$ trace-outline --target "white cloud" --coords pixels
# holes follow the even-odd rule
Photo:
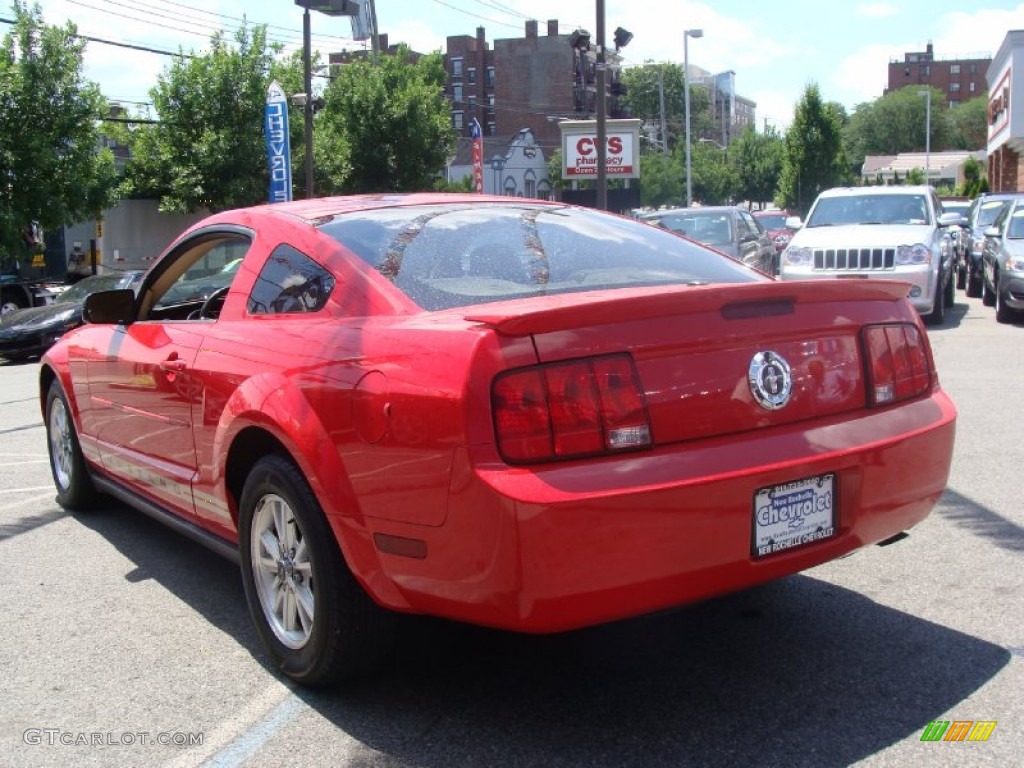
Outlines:
[[[893,16],[898,12],[897,8],[891,5],[880,3],[868,4],[858,6],[855,10],[856,15],[872,18],[881,18]]]

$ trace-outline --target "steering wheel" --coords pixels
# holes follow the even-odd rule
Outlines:
[[[225,286],[217,290],[207,297],[198,313],[198,319],[217,319],[223,306],[226,295],[231,286]]]

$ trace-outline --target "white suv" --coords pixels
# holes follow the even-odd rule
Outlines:
[[[815,201],[805,221],[782,253],[779,277],[783,280],[827,278],[882,278],[910,282],[908,295],[915,307],[930,323],[942,323],[946,307],[953,305],[955,290],[953,275],[955,255],[947,228],[960,222],[959,213],[943,213],[939,199],[931,186],[836,188],[822,192]]]

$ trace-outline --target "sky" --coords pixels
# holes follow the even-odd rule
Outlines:
[[[824,99],[841,103],[849,110],[881,96],[887,82],[887,64],[932,42],[936,59],[983,58],[995,56],[1008,30],[1024,29],[1024,0],[902,0],[840,3],[827,0],[719,0],[713,3],[682,0],[605,0],[606,41],[611,44],[612,31],[621,25],[635,36],[622,52],[625,66],[640,66],[649,61],[683,63],[684,29],[703,29],[703,37],[689,39],[689,63],[713,73],[734,70],[737,94],[754,101],[759,131],[766,123],[784,132],[807,85],[816,82]],[[75,23],[81,35],[169,51],[201,51],[215,28],[234,30],[244,17],[251,23],[268,24],[268,36],[293,50],[302,47],[302,9],[290,0],[39,0],[47,24]],[[525,19],[538,19],[540,34],[546,34],[548,19],[556,19],[563,35],[581,27],[596,35],[596,0],[375,0],[378,26],[392,44],[404,41],[421,53],[443,49],[448,35],[475,35],[478,26],[484,26],[488,41],[523,36]],[[86,74],[113,101],[146,103],[161,71],[170,63],[170,57],[91,41],[86,49]],[[352,40],[349,19],[311,14],[313,48],[324,53],[363,46]]]

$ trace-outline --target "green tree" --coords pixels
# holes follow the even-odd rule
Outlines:
[[[729,146],[729,162],[738,180],[737,198],[759,204],[772,201],[778,188],[783,163],[784,141],[774,128],[770,128],[763,134],[757,133],[753,126],[749,126]]]
[[[337,155],[335,160],[346,175],[335,179],[336,191],[353,192],[415,191],[431,189],[436,172],[443,167],[454,146],[454,136],[449,107],[443,96],[445,72],[441,55],[431,54],[412,60],[406,47],[402,45],[396,55],[367,58],[344,65],[334,77],[325,92],[325,105],[318,117],[315,147],[322,142],[325,150]]]
[[[984,166],[978,161],[970,156],[964,163],[963,167],[964,183],[958,194],[972,198],[988,191],[987,181],[984,175]]]
[[[264,110],[274,52],[267,48],[265,26],[243,26],[235,33],[233,46],[220,31],[210,39],[209,50],[201,55],[180,55],[160,77],[150,94],[160,122],[134,130],[132,153],[124,190],[126,194],[159,197],[164,211],[188,212],[204,206],[213,211],[265,202],[269,183],[263,127]]]
[[[777,198],[782,207],[797,210],[804,216],[819,192],[850,181],[850,171],[842,140],[842,115],[835,105],[823,103],[818,85],[812,83],[808,85],[795,109],[794,118],[786,137],[782,171]]]
[[[924,152],[926,148],[926,126],[928,122],[928,99],[918,94],[925,88],[909,86],[889,93],[871,102],[858,105],[844,133],[844,144],[853,165],[861,165],[864,155],[894,155],[906,152]],[[957,134],[946,104],[943,92],[929,87],[932,94],[930,123],[931,135],[929,148],[934,152],[957,148]]]
[[[97,85],[83,78],[84,40],[76,35],[76,27],[69,22],[62,27],[45,25],[39,5],[31,7],[18,0],[12,6],[14,21],[10,32],[4,36],[0,60],[0,255],[6,259],[21,259],[29,254],[30,246],[22,235],[33,222],[45,230],[100,216],[101,211],[113,202],[117,179],[113,158],[109,150],[100,149],[99,122],[109,109]]]
[[[685,178],[683,169],[679,161],[679,152],[669,155],[658,152],[650,152],[640,156],[640,172],[641,204],[646,207],[659,207],[665,205],[685,205]]]
[[[632,117],[643,120],[650,136],[656,139],[656,147],[645,147],[647,151],[662,151],[666,139],[669,151],[683,145],[685,138],[685,96],[682,65],[667,63],[650,63],[643,66],[624,69],[621,74],[621,81],[628,88],[621,101]],[[710,112],[710,102],[708,88],[695,84],[690,90],[691,132],[692,137],[720,138],[720,133]],[[666,137],[661,137],[661,90],[664,95]]]
[[[691,148],[692,191],[694,200],[706,205],[717,205],[726,204],[734,200],[738,194],[740,183],[736,173],[729,162],[728,152],[710,142],[697,141]]]
[[[987,95],[982,95],[965,102],[954,106],[949,109],[949,119],[953,126],[956,148],[971,150],[985,149],[988,135],[988,100]]]

